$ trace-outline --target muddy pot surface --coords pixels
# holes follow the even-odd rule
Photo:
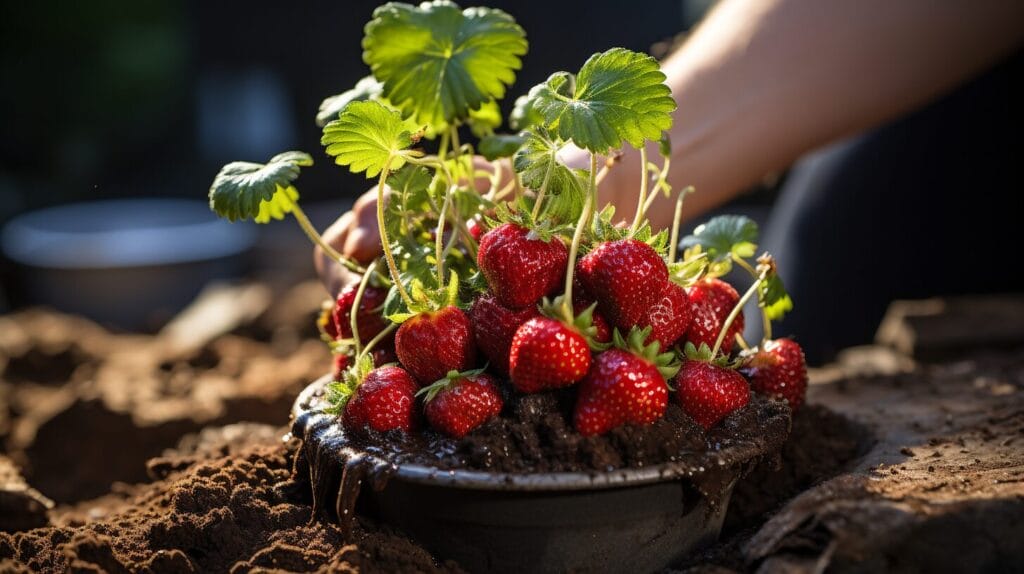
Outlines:
[[[784,442],[789,423],[788,408],[772,418],[779,440],[725,448],[672,463],[604,472],[501,473],[459,469],[447,470],[406,461],[346,436],[336,416],[323,413],[322,393],[328,378],[312,384],[295,400],[292,433],[304,441],[295,461],[295,471],[301,478],[308,475],[313,491],[314,513],[350,528],[358,497],[361,511],[402,530],[443,560],[454,560],[470,572],[631,572],[652,572],[664,568],[717,539],[732,489],[743,470]]]

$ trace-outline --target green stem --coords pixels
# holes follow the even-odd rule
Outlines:
[[[438,152],[438,156],[442,162],[445,160],[448,152],[449,140],[449,133],[446,131],[441,134]]]
[[[670,164],[670,159],[666,157],[663,169],[658,172],[658,178],[655,183],[653,192],[649,194],[647,200],[644,205],[643,213],[646,216],[657,197],[660,189],[666,189],[666,196],[671,190],[665,183],[665,179],[667,176],[667,171]]]
[[[638,203],[635,216],[631,228],[631,232],[635,233],[639,228],[644,218],[644,207],[646,203],[649,176],[647,166],[647,157],[646,146],[641,146],[640,151],[641,168],[642,175]]]
[[[354,341],[355,353],[358,357],[361,353],[362,347],[358,330],[358,322],[357,320],[361,303],[370,278],[377,265],[376,259],[368,267],[361,279],[357,290],[355,296],[350,314],[350,327]]]
[[[729,258],[738,265],[747,271],[752,277],[756,279],[759,275],[755,268],[753,267],[747,262],[742,258],[736,255],[731,253]]]
[[[557,152],[552,152],[552,156],[540,188],[537,192],[537,194],[530,218],[535,222],[540,214],[540,208],[545,198],[546,191],[553,173],[556,159],[555,154]]]
[[[731,311],[722,326],[711,355],[712,359],[716,357],[732,324],[750,298],[754,295],[765,278],[762,274],[754,282],[741,298]]]
[[[292,214],[301,228],[312,242],[319,247],[330,257],[345,267],[357,273],[364,273],[365,269],[340,253],[324,241],[321,236],[312,225],[303,211],[298,204],[293,204]]]
[[[767,311],[763,305],[759,305],[763,328],[761,346],[772,337],[772,327],[770,318],[768,316]],[[757,270],[741,257],[731,254],[731,260],[747,271],[755,279],[759,277]]]
[[[576,227],[570,247],[566,275],[563,304],[563,312],[566,317],[572,317],[573,280],[576,261],[583,233],[592,215],[596,193],[596,154],[590,153],[589,189],[581,215]]]
[[[437,283],[439,288],[444,287],[444,257],[445,251],[443,235],[449,207],[451,202],[452,191],[449,186],[446,190],[445,196],[438,218],[438,222],[435,241],[435,250],[437,278]]]
[[[385,209],[385,201],[384,190],[387,177],[390,172],[390,167],[394,157],[389,155],[380,174],[377,195],[377,220],[382,247],[392,280],[405,304],[411,310],[414,305],[413,300],[406,291],[400,279],[400,274],[392,252],[386,230],[384,217]]]
[[[364,346],[362,351],[364,355],[372,352],[373,348],[400,326],[395,323],[391,323],[383,330],[373,338]]]
[[[668,263],[674,263],[676,259],[679,238],[678,238],[681,221],[683,202],[688,190],[693,188],[687,188],[681,191],[676,201],[673,222],[671,230],[669,250]]]

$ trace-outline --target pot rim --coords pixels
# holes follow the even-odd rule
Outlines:
[[[421,484],[454,487],[473,490],[535,492],[557,492],[579,490],[597,490],[638,486],[679,479],[693,479],[708,476],[716,470],[729,472],[739,466],[777,449],[756,449],[746,448],[746,453],[741,446],[731,449],[741,451],[740,455],[728,463],[720,456],[724,451],[692,453],[692,458],[640,468],[624,468],[607,471],[527,473],[506,473],[456,469],[448,470],[416,463],[403,463],[395,464],[390,478]],[[312,399],[314,394],[331,381],[330,375],[326,375],[307,386],[296,398],[292,411],[293,423],[300,412],[312,416],[318,416],[318,411],[308,411],[306,407]]]

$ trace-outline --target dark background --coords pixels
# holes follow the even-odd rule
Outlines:
[[[357,194],[366,187],[365,181],[331,165],[319,146],[320,131],[312,121],[322,98],[346,90],[369,71],[361,59],[362,28],[380,1],[232,2],[122,2],[103,0],[56,4],[48,2],[5,2],[0,9],[0,74],[4,87],[0,93],[0,223],[21,211],[77,200],[134,196],[176,196],[202,198],[219,166],[230,160],[264,161],[281,150],[302,149],[312,153],[319,163],[304,173],[300,188],[305,201]],[[518,2],[490,0],[485,4],[509,11],[525,29],[531,46],[522,70],[504,103],[506,111],[515,97],[557,70],[576,70],[591,53],[616,46],[646,51],[684,31],[699,17],[708,2],[657,0],[634,3],[595,1]]]

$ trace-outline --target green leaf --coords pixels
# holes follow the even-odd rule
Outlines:
[[[272,218],[279,219],[291,211],[298,198],[298,192],[291,183],[298,177],[301,167],[311,166],[314,162],[310,155],[303,152],[289,151],[275,156],[266,164],[246,162],[233,162],[224,166],[216,176],[209,190],[210,208],[219,215],[231,221],[252,219],[264,224]]]
[[[778,275],[773,273],[767,277],[760,287],[759,292],[759,303],[764,309],[766,314],[770,320],[781,320],[787,312],[792,310],[793,306],[793,302],[785,288],[781,279]]]
[[[524,130],[541,123],[544,118],[533,108],[529,94],[524,94],[516,99],[509,117],[509,125],[514,130]]]
[[[577,145],[596,153],[604,153],[610,149],[621,147],[623,140],[638,149],[645,140],[658,140],[663,132],[672,126],[672,113],[676,106],[657,61],[647,55],[620,48],[614,48],[589,58],[576,76],[563,72],[556,72],[544,83],[533,88],[529,93],[530,106],[543,117],[545,125],[564,140],[571,140]]]
[[[670,280],[684,287],[687,287],[695,283],[705,272],[708,266],[707,256],[699,251],[699,246],[697,252],[680,261],[670,263],[668,266]]]
[[[371,75],[360,79],[353,88],[342,93],[327,97],[320,105],[316,118],[316,125],[322,128],[327,123],[337,117],[345,106],[354,101],[376,100],[381,96],[383,85]]]
[[[526,138],[520,135],[500,134],[484,136],[480,141],[477,150],[484,158],[490,161],[505,157],[512,157],[524,142]]]
[[[450,125],[454,120],[468,118],[470,110],[476,110],[490,100],[501,99],[521,65],[521,56],[527,52],[525,33],[508,14],[499,10],[484,8],[459,9],[456,4],[443,0],[414,5],[392,2],[377,8],[371,21],[365,28],[363,60],[370,66],[374,76],[383,82],[383,95],[406,114],[415,117],[418,123],[436,126]]]
[[[478,138],[483,138],[492,134],[494,130],[500,127],[502,123],[502,118],[500,109],[496,101],[490,100],[484,104],[478,109],[470,110],[468,121],[471,132]]]
[[[368,179],[377,176],[383,169],[389,158],[392,158],[390,170],[398,170],[404,163],[404,159],[400,152],[412,144],[412,139],[406,125],[398,113],[375,101],[356,101],[348,104],[340,113],[338,119],[332,121],[324,127],[321,143],[326,146],[327,154],[335,157],[335,163],[346,166],[354,173],[365,172]]]
[[[672,150],[672,146],[670,137],[667,131],[663,132],[658,142],[659,153],[663,158],[667,158],[671,156]]]
[[[412,219],[430,211],[429,199],[427,191],[434,177],[426,167],[407,164],[399,170],[391,173],[386,181],[392,192],[389,196],[385,213],[385,224],[389,237],[394,238],[408,235],[411,231],[410,223]]]
[[[735,215],[724,215],[715,217],[696,228],[693,233],[682,240],[682,244],[687,248],[700,245],[707,254],[711,261],[720,262],[730,259],[731,254],[741,258],[748,258],[754,255],[757,247],[758,235],[758,225],[748,217]]]
[[[513,158],[513,165],[525,186],[535,191],[541,188],[550,168],[551,172],[546,192],[548,197],[544,212],[563,221],[575,221],[581,212],[586,198],[586,191],[582,183],[587,172],[575,172],[563,164],[557,157],[561,145],[551,139],[549,134],[543,128],[532,131],[524,132],[525,140]]]

